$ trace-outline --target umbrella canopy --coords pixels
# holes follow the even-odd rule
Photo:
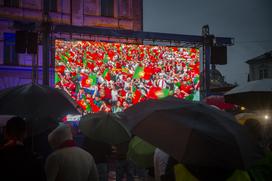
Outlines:
[[[226,102],[235,104],[243,106],[248,108],[261,109],[265,108],[267,109],[272,108],[272,79],[261,79],[263,80],[258,80],[249,82],[243,85],[236,87],[228,92],[224,95],[225,99]]]
[[[128,159],[134,162],[138,167],[143,168],[150,168],[154,166],[154,155],[155,147],[147,142],[136,136],[132,138],[129,144],[128,152],[127,155],[127,159]]]
[[[34,84],[26,84],[23,85],[7,89],[0,92],[0,114],[18,115],[19,116],[31,119],[50,117],[55,118],[59,118],[65,115],[70,114],[79,114],[76,103],[72,99],[68,94],[61,90],[44,85]]]
[[[28,125],[30,125],[33,134],[38,134],[45,130],[56,126],[59,118],[61,118],[68,113],[73,114],[80,114],[76,107],[77,106],[69,96],[63,91],[48,86],[36,84],[26,84],[23,85],[7,89],[0,92],[0,114],[7,115],[14,115],[19,116],[25,118]]]
[[[184,100],[172,97],[159,100],[148,100],[137,104],[127,109],[121,114],[124,118],[124,122],[134,135],[136,135],[169,154],[179,161],[185,164],[202,166],[207,167],[211,166],[215,167],[242,168],[246,168],[258,159],[262,157],[262,152],[244,128],[237,123],[233,117],[226,113],[203,103]]]
[[[0,115],[0,128],[5,127],[8,120],[16,116],[12,115]]]
[[[30,119],[26,119],[26,123],[28,130],[29,131],[27,131],[29,135],[27,136],[33,136],[38,135],[47,131],[47,132],[51,130],[51,131],[56,128],[59,124],[60,123],[58,119],[50,117],[44,117],[46,118]]]
[[[236,107],[235,106],[234,104],[226,103],[224,99],[224,96],[214,95],[210,95],[212,96],[209,96],[205,98],[204,98],[203,102],[207,103],[207,104],[216,106],[217,107],[222,110],[232,110]]]
[[[95,140],[100,141],[111,144],[119,144],[127,141],[130,139],[131,135],[130,131],[120,122],[120,118],[116,115],[112,113],[101,112],[97,112],[99,113],[88,114],[82,117],[79,123],[79,128],[85,136]]]

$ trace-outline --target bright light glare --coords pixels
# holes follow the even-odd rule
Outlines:
[[[267,120],[269,119],[269,116],[268,115],[264,115],[264,119]]]
[[[79,121],[81,117],[81,115],[73,115],[69,114],[66,116],[66,120],[69,122],[70,121],[71,122],[75,121]]]

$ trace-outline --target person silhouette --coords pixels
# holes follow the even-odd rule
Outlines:
[[[98,174],[95,162],[93,156],[89,153],[76,145],[73,139],[73,134],[72,136],[71,128],[65,124],[61,124],[56,128],[48,135],[48,139],[49,143],[54,150],[54,152],[49,155],[46,161],[45,168],[46,178],[47,176],[47,181],[54,181],[58,180],[65,181],[71,180],[80,181],[98,181]]]
[[[4,145],[0,149],[0,162],[1,178],[4,178],[10,181],[16,180],[25,180],[34,181],[41,180],[41,181],[45,180],[45,175],[42,168],[42,161],[38,159],[33,152],[29,151],[23,142],[27,134],[25,121],[19,117],[13,117],[7,121],[5,129],[5,141]]]

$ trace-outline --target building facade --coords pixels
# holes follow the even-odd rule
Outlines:
[[[263,79],[268,78],[272,78],[272,51],[269,51],[259,56],[254,58],[247,61],[246,62],[249,66],[249,70],[248,81],[260,80]]]
[[[50,22],[51,26],[64,24],[69,25],[87,27],[98,27],[114,29],[142,31],[143,27],[143,9],[143,4],[142,0],[0,0],[0,89],[2,89],[26,83],[30,83],[34,78],[36,82],[42,83],[43,70],[42,66],[44,57],[43,53],[44,49],[43,44],[43,22]],[[102,40],[106,37],[102,37],[87,35],[82,35],[75,33],[71,34],[57,33],[52,33],[53,31],[49,30],[49,60],[49,80],[51,85],[55,84],[53,78],[54,52],[54,39],[62,38],[67,39],[77,39]],[[22,30],[26,30],[29,32],[35,32],[38,36],[37,53],[16,53],[16,32]],[[33,66],[36,71],[31,71]]]

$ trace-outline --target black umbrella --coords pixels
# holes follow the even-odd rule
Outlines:
[[[0,92],[0,114],[16,115],[25,118],[29,122],[31,122],[32,130],[40,132],[42,128],[43,129],[49,129],[47,128],[55,125],[56,120],[68,114],[81,114],[77,109],[77,105],[68,94],[61,90],[47,86],[43,85],[35,84],[27,84],[23,85],[7,89]]]
[[[235,104],[243,106],[248,108],[261,109],[272,109],[272,79],[265,79],[261,80],[258,80],[249,82],[243,85],[236,87],[225,94],[224,97],[226,102]]]
[[[124,118],[123,122],[134,134],[165,151],[179,161],[188,165],[208,167],[235,168],[246,168],[257,160],[262,157],[262,152],[247,133],[246,130],[236,123],[235,119],[226,113],[203,103],[184,100],[171,97],[159,100],[148,100],[137,104],[127,109],[120,115]]]
[[[88,114],[82,117],[79,123],[79,127],[83,134],[91,139],[111,144],[119,144],[130,140],[131,134],[129,130],[120,122],[120,119],[118,115],[111,113],[101,112],[97,112],[99,113]]]

